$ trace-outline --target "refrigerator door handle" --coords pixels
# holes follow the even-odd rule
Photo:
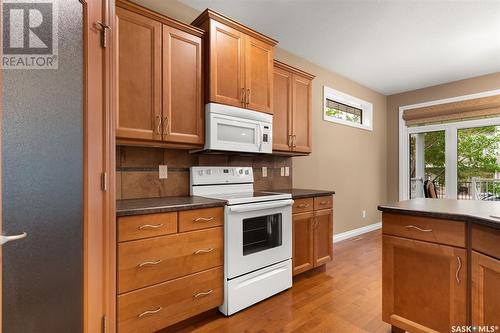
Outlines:
[[[8,242],[17,240],[22,239],[27,237],[27,233],[25,232],[22,233],[18,235],[7,236],[1,235],[0,238],[0,245],[2,245]]]

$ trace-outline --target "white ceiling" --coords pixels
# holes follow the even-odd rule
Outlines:
[[[372,1],[341,0],[179,0],[200,11],[208,7],[227,15],[279,41],[279,47],[298,55],[386,95],[500,71],[500,0],[477,0],[447,1],[413,0]]]

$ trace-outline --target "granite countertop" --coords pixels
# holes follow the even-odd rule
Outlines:
[[[418,199],[407,200],[389,204],[379,205],[378,209],[384,212],[398,213],[403,214],[448,219],[470,222],[484,225],[500,229],[500,202],[488,201],[465,200],[445,199],[434,199],[416,198]]]
[[[127,216],[148,214],[175,211],[203,208],[220,207],[226,204],[225,200],[212,199],[203,197],[193,196],[183,196],[181,197],[166,197],[158,198],[136,199],[117,200],[116,212],[116,216]]]
[[[320,190],[302,189],[293,188],[289,189],[284,189],[272,190],[269,192],[274,192],[291,194],[293,199],[312,197],[318,196],[322,196],[331,195],[335,194],[335,191],[329,190]]]

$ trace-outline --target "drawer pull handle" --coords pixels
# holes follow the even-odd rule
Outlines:
[[[462,264],[461,259],[458,255],[457,257],[458,267],[455,275],[456,275],[457,284],[460,284],[460,276],[459,276],[461,268],[462,268]]]
[[[434,230],[430,229],[423,229],[417,226],[411,225],[407,225],[406,228],[413,229],[415,229],[422,232],[431,232]]]
[[[198,298],[207,296],[211,294],[212,292],[213,294],[213,289],[209,289],[208,291],[204,292],[200,292],[194,295],[194,298]]]
[[[194,222],[208,222],[214,220],[214,219],[213,215],[212,217],[208,217],[208,218],[201,217],[194,219]]]
[[[329,202],[327,201],[322,201],[321,200],[320,205],[325,205]]]
[[[309,204],[303,203],[301,204],[300,204],[296,207],[300,208],[304,208],[309,207]]]
[[[137,318],[143,318],[143,317],[152,315],[156,314],[162,310],[162,307],[158,307],[157,309],[153,310],[149,310],[145,311],[137,316],[139,317]]]
[[[152,261],[147,261],[139,264],[138,267],[141,268],[147,266],[151,266],[156,265],[162,262],[161,258],[160,260]]]
[[[208,253],[213,251],[215,249],[213,248],[210,248],[206,249],[201,249],[194,252],[195,255]]]
[[[165,225],[162,223],[154,225],[148,224],[142,225],[139,227],[138,228],[139,230],[148,229],[155,229],[163,227]]]

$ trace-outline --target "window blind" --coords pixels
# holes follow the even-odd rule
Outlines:
[[[418,125],[423,124],[458,120],[485,117],[500,115],[500,95],[494,95],[480,98],[442,104],[406,110],[403,113],[403,118],[406,122],[407,125]]]

